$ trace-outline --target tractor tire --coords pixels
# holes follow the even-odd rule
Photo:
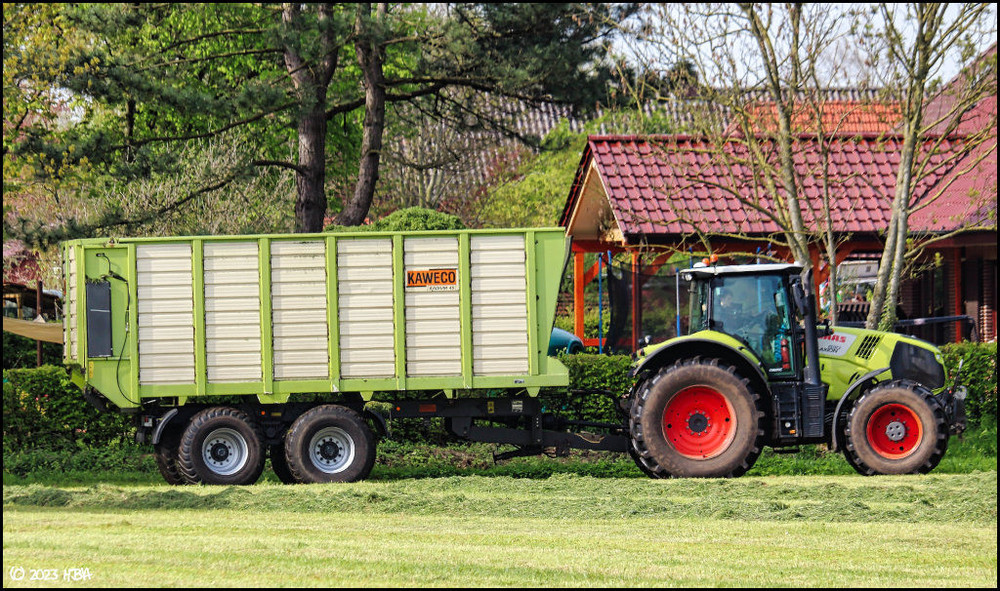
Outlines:
[[[629,455],[635,463],[638,468],[648,477],[661,479],[670,478],[670,474],[662,470],[652,461],[642,457],[640,452],[636,447],[634,442],[630,442],[628,446],[628,451]]]
[[[343,406],[328,404],[313,408],[300,416],[289,429],[285,438],[285,456],[291,473],[296,482],[304,483],[352,482],[361,480],[368,476],[374,464],[376,451],[375,437],[368,425],[358,413]]]
[[[895,380],[876,387],[859,397],[848,416],[844,453],[850,463],[861,475],[927,473],[936,467],[946,452],[949,435],[949,429],[944,411],[931,391],[917,383],[907,380]]]
[[[676,363],[659,371],[638,389],[630,413],[630,435],[643,471],[656,477],[738,477],[751,469],[762,451],[765,437],[763,426],[764,412],[759,408],[760,398],[751,388],[748,380],[737,375],[735,369],[714,359],[703,360],[695,358]]]
[[[178,453],[178,467],[185,480],[192,483],[231,485],[247,485],[255,483],[263,472],[265,456],[256,424],[244,412],[228,407],[213,407],[201,411],[192,418],[181,438]]]
[[[168,429],[161,435],[160,442],[154,445],[154,457],[158,468],[165,481],[171,485],[180,485],[189,484],[180,471],[177,464],[178,458],[178,451],[181,433],[179,429]]]
[[[281,482],[285,484],[296,484],[297,481],[291,472],[285,454],[284,442],[268,446],[268,454],[271,461],[272,470]]]

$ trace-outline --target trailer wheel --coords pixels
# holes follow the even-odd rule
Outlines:
[[[268,446],[268,454],[271,461],[271,466],[273,471],[280,481],[285,484],[293,484],[298,483],[291,472],[285,454],[284,443],[279,443]]]
[[[928,389],[910,380],[896,380],[876,387],[859,397],[850,413],[847,423],[845,454],[850,464],[862,475],[927,473],[937,466],[947,449],[949,430],[943,409]]]
[[[322,405],[308,411],[295,420],[285,437],[285,454],[291,474],[298,483],[352,482],[364,479],[370,473],[375,461],[376,444],[372,431],[359,414],[348,408],[337,405]]]
[[[178,450],[181,432],[177,429],[168,429],[162,435],[159,443],[154,445],[154,457],[158,468],[165,481],[171,485],[180,485],[189,484],[180,471],[177,464],[178,458]]]
[[[252,484],[258,480],[263,470],[265,456],[259,433],[256,426],[244,412],[229,407],[213,407],[201,411],[192,418],[181,438],[178,453],[178,468],[187,481],[194,483],[236,485]]]
[[[734,368],[721,364],[718,359],[704,360],[693,358],[663,369],[646,381],[638,391],[630,413],[630,433],[642,468],[658,477],[734,477],[742,475],[752,467],[762,451],[764,441],[763,414],[759,407],[759,396],[750,388],[748,380],[737,375]]]

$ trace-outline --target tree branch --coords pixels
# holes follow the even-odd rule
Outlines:
[[[298,103],[286,103],[275,108],[224,126],[215,130],[202,133],[178,136],[165,136],[132,141],[126,145],[119,145],[111,146],[112,150],[138,147],[147,144],[156,142],[177,141],[185,141],[195,139],[201,139],[214,136],[229,130],[261,119],[267,116],[287,109],[296,105]]]

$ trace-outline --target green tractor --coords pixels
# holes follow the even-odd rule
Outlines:
[[[690,334],[645,348],[635,368],[636,385],[625,402],[633,460],[651,477],[736,477],[751,469],[765,445],[784,452],[803,444],[823,443],[843,452],[851,466],[863,475],[925,473],[937,466],[946,451],[949,436],[965,430],[964,389],[956,376],[949,388],[940,350],[927,342],[898,334],[818,325],[811,277],[795,264],[766,264],[762,265],[708,266],[684,270],[681,277],[690,282]]]

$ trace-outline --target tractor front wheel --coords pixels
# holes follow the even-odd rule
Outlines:
[[[630,414],[630,433],[637,458],[646,473],[656,476],[705,477],[739,477],[751,468],[761,453],[764,441],[763,412],[758,408],[759,397],[750,386],[748,380],[737,375],[734,369],[715,360],[691,359],[665,368],[648,380],[637,392]]]
[[[938,465],[947,448],[949,430],[943,410],[929,390],[909,380],[897,380],[876,387],[859,398],[853,407],[847,420],[845,455],[852,466],[862,475],[926,473]]]

